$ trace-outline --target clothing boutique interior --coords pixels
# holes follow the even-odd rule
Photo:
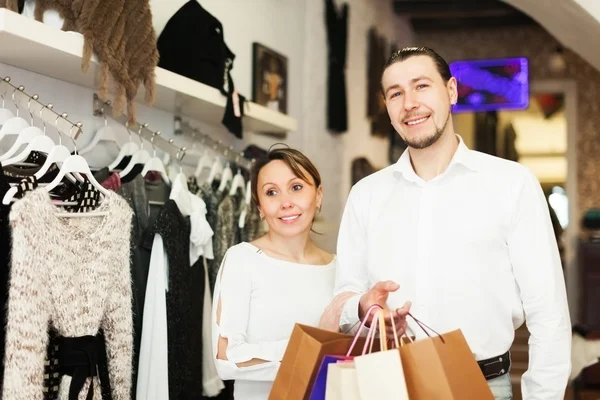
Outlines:
[[[0,243],[2,319],[0,385],[3,399],[136,399],[141,400],[258,399],[600,399],[600,157],[600,56],[595,38],[600,34],[600,2],[585,0],[491,0],[141,0],[116,1],[0,0]],[[568,304],[571,367],[564,377],[566,391],[544,391],[543,364],[552,348],[530,357],[538,344],[526,312],[515,327],[508,366],[497,373],[507,379],[512,395],[489,394],[486,371],[473,349],[457,361],[444,347],[444,335],[396,341],[395,356],[368,364],[367,344],[355,354],[334,345],[354,336],[344,331],[325,334],[317,324],[283,314],[316,305],[322,285],[285,264],[276,271],[258,264],[269,263],[269,233],[292,226],[289,217],[282,228],[270,219],[253,169],[275,148],[295,148],[310,160],[320,175],[321,187],[307,238],[324,253],[338,259],[337,272],[353,254],[339,255],[347,199],[354,185],[393,166],[412,147],[391,123],[391,106],[384,94],[382,75],[392,54],[407,47],[430,47],[448,62],[457,94],[450,118],[460,147],[520,164],[535,175],[546,200],[537,203],[555,238],[562,275],[548,283],[548,292],[563,284]],[[229,311],[237,304],[262,316],[257,322]],[[324,356],[348,360],[349,368],[325,368]],[[419,341],[435,350],[436,360],[418,358]],[[379,334],[368,328],[381,353],[384,317],[380,314]],[[245,300],[225,298],[244,291],[246,274],[252,282]],[[398,240],[396,255],[412,252]],[[422,317],[432,330],[446,328]],[[440,393],[422,386],[429,378]],[[382,260],[401,269],[403,260]],[[231,272],[220,270],[228,255]],[[368,273],[371,287],[380,275]],[[315,176],[304,164],[298,163],[306,175]],[[264,296],[267,285],[278,294]],[[463,330],[469,344],[473,330]]]

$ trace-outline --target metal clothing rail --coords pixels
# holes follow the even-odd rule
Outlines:
[[[180,164],[188,148],[178,146],[173,139],[166,139],[162,137],[160,131],[152,131],[146,123],[140,124],[136,120],[134,124],[129,124],[127,115],[114,116],[112,106],[110,101],[103,101],[94,93],[94,116],[104,116],[109,117],[125,126],[130,131],[138,134],[149,141],[153,146],[163,151],[176,158]]]
[[[68,120],[68,114],[64,113],[60,114],[53,110],[53,105],[40,102],[37,94],[30,95],[25,92],[25,86],[16,86],[12,85],[10,77],[4,77],[0,82],[0,96],[5,100],[4,95],[8,95],[16,105],[18,110],[22,107],[27,107],[27,111],[31,117],[37,116],[47,124],[54,126],[63,134],[67,134],[75,141],[82,133],[83,124],[80,121],[75,123]]]
[[[215,140],[207,134],[194,127],[187,122],[183,121],[178,121],[178,128],[184,133],[188,133],[194,138],[199,134],[202,138],[200,144],[209,148],[212,148],[215,152],[219,151],[225,159],[229,160],[237,165],[242,166],[249,170],[251,169],[256,160],[254,159],[249,160],[245,157],[243,152],[236,152],[233,150],[233,146],[227,146],[220,140]]]
[[[149,129],[148,124],[141,124],[136,121],[133,125],[127,123],[128,118],[125,114],[117,117],[113,115],[112,107],[110,101],[103,101],[94,93],[94,116],[105,116],[109,117],[125,126],[133,132],[139,133],[143,137],[152,143],[157,148],[176,158],[180,163],[188,150],[187,147],[180,147],[175,143],[173,139],[166,139],[160,136],[162,132]],[[249,170],[255,161],[244,158],[244,153],[240,153],[233,151],[233,147],[223,144],[222,141],[214,139],[179,118],[176,119],[177,125],[176,130],[181,132],[190,134],[194,138],[199,134],[202,138],[199,143],[207,148],[211,148],[221,156],[230,161]]]

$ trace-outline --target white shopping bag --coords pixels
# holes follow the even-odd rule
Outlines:
[[[353,360],[345,362],[332,363],[328,365],[326,391],[325,396],[325,400],[363,400],[360,396],[357,381],[357,374]]]
[[[384,312],[380,309],[375,316],[373,325],[378,325],[380,333],[380,341],[381,351],[362,355],[354,358],[355,375],[358,383],[358,387],[360,395],[360,400],[381,400],[385,399],[396,400],[409,400],[408,392],[401,360],[400,355],[399,342],[393,319],[390,314],[390,318],[394,332],[394,340],[395,348],[388,349],[386,336]],[[369,332],[372,347],[375,329]]]

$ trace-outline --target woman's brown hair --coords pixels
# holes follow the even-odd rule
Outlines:
[[[321,178],[317,169],[311,161],[304,154],[297,150],[290,148],[270,148],[265,157],[256,162],[251,171],[251,195],[255,206],[260,206],[258,196],[258,176],[261,169],[272,161],[277,160],[281,160],[291,169],[295,176],[309,183],[312,183],[306,175],[302,168],[311,176],[316,189],[321,185]]]

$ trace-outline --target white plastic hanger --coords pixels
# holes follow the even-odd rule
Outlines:
[[[143,144],[143,139],[141,135],[141,130],[145,127],[141,124],[138,133],[141,142],[139,150],[134,153],[129,163],[123,170],[119,172],[119,176],[122,178],[129,174],[137,164],[143,164],[147,163],[150,159],[150,155],[147,150],[144,149]]]
[[[47,155],[47,157],[44,163],[40,168],[34,175],[38,179],[44,176],[53,164],[62,164],[67,158],[71,156],[70,151],[67,147],[62,144],[62,134],[58,128],[58,125],[56,124],[59,137],[59,144],[54,146]],[[75,181],[70,174],[66,177],[73,182]],[[78,180],[83,181],[83,178],[78,174],[74,174],[80,179]],[[44,123],[44,133],[46,128]]]
[[[3,166],[11,165],[23,162],[27,159],[30,154],[35,151],[40,152],[45,154],[49,154],[55,146],[55,144],[51,138],[46,135],[46,127],[44,122],[42,116],[43,109],[48,107],[44,105],[40,111],[40,118],[42,121],[44,128],[41,135],[34,137],[21,153],[12,157],[1,162]],[[48,108],[52,108],[51,103]],[[24,132],[28,130],[30,128],[26,128]],[[57,117],[57,120],[61,117]],[[33,118],[32,123],[33,125]]]
[[[56,188],[68,174],[78,174],[86,176],[89,181],[99,192],[105,196],[109,195],[109,191],[98,183],[94,177],[86,160],[81,156],[77,154],[73,155],[69,155],[64,161],[56,177],[43,188],[48,192],[49,192]],[[106,212],[87,212],[85,213],[57,213],[57,217],[84,217],[101,216],[106,215]],[[9,205],[17,191],[17,187],[12,187],[5,195],[2,202],[5,205]]]
[[[4,96],[7,92],[5,90],[0,96],[2,99],[2,106],[0,109],[0,126],[4,125],[6,121],[10,119],[15,117],[15,115],[10,110],[5,108],[5,100]]]
[[[201,158],[199,159],[194,175],[197,179],[200,179],[202,172],[205,168],[209,168],[213,165],[211,161],[212,161],[210,156],[208,155],[206,151],[205,151]]]
[[[238,165],[236,174],[233,177],[231,183],[231,187],[229,192],[229,196],[234,196],[239,188],[240,188],[245,195],[245,189],[246,183],[244,178],[241,172],[239,165]],[[240,159],[239,155],[236,159],[236,164],[238,164]]]
[[[12,97],[13,102],[17,110],[16,116],[5,121],[0,129],[0,140],[6,136],[11,136],[20,134],[24,129],[30,126],[26,120],[19,116],[19,106],[15,100],[15,96],[16,88],[13,92]],[[23,88],[22,85],[19,89]]]
[[[129,136],[129,141],[123,145],[119,152],[116,159],[108,166],[109,171],[114,171],[118,165],[122,162],[124,158],[128,156],[132,156],[135,152],[139,150],[139,146],[133,142],[131,133],[126,123],[125,127]]]
[[[44,132],[39,128],[33,125],[34,121],[33,115],[31,112],[30,106],[31,98],[28,102],[28,108],[31,118],[31,124],[26,128],[22,130],[18,135],[15,141],[9,150],[0,156],[0,162],[7,160],[15,155],[21,146],[29,144],[35,138],[44,134]],[[32,99],[37,100],[38,96],[34,95]],[[4,124],[0,129],[4,128]]]
[[[93,150],[96,145],[102,141],[107,142],[113,142],[118,146],[119,150],[121,147],[118,142],[117,137],[115,130],[108,125],[108,121],[106,115],[104,115],[104,126],[99,129],[94,136],[91,142],[84,148],[78,153],[83,155],[88,153]],[[103,115],[105,111],[102,109]]]
[[[77,173],[86,177],[91,184],[104,196],[108,196],[110,192],[99,183],[95,179],[85,158],[78,154],[75,148],[75,154],[66,158],[61,167],[58,174],[53,181],[44,187],[44,190],[50,192],[60,184],[65,176],[70,173],[71,174]],[[79,218],[104,216],[108,213],[104,211],[100,212],[96,211],[79,213],[63,212],[58,212],[54,215],[58,217]],[[68,135],[72,138],[72,134]]]
[[[163,160],[159,157],[158,157],[156,153],[156,149],[154,143],[154,139],[156,135],[160,135],[160,131],[158,131],[153,133],[153,135],[150,141],[152,145],[153,149],[153,157],[146,162],[141,174],[143,178],[150,171],[155,171],[160,173],[161,177],[165,183],[169,184],[170,183]]]
[[[224,169],[223,164],[222,164],[219,156],[216,156],[213,162],[209,175],[207,179],[207,183],[212,184],[215,179],[222,176]]]
[[[232,180],[233,176],[233,171],[232,171],[230,166],[230,162],[227,162],[225,167],[223,170],[221,177],[221,181],[218,190],[218,192],[223,192],[225,189],[227,184]]]
[[[241,211],[238,223],[238,227],[240,228],[244,228],[245,226],[245,222],[246,216],[251,206],[251,182],[249,179],[246,184],[245,197],[244,201],[246,206]]]

